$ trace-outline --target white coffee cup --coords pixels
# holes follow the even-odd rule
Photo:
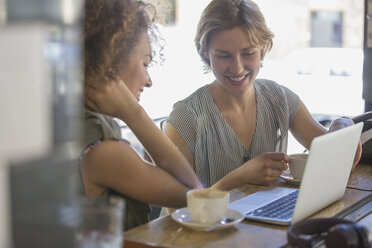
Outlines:
[[[194,222],[204,224],[214,224],[223,219],[227,211],[230,196],[229,192],[225,191],[210,189],[198,189],[194,190],[187,191],[187,203],[188,209]]]
[[[303,175],[308,157],[308,154],[300,153],[296,154],[293,154],[289,155],[290,159],[289,166],[290,172],[294,179],[301,180],[302,180]]]

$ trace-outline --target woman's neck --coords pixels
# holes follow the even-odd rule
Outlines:
[[[243,94],[235,95],[231,94],[216,81],[207,86],[212,95],[214,101],[220,112],[229,111],[235,111],[243,113],[251,109],[256,106],[256,100],[255,89],[253,83]]]

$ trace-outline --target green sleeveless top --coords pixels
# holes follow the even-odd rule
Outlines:
[[[121,138],[121,131],[119,126],[112,117],[101,114],[87,110],[85,110],[84,127],[84,132],[82,153],[81,158],[101,142],[105,140],[116,140],[119,142],[125,142],[129,144],[129,142]],[[124,198],[126,203],[124,217],[123,221],[123,225],[124,231],[148,222],[149,220],[148,216],[151,209],[149,205],[135,200],[116,191],[112,189],[107,188],[103,194],[108,195],[118,196]],[[82,175],[80,165],[79,170],[81,182],[82,190],[85,194],[85,190],[82,179]]]

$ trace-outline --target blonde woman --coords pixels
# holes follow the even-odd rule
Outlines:
[[[176,103],[167,121],[165,132],[183,153],[195,171],[204,186],[227,190],[232,189],[247,183],[262,185],[267,185],[274,182],[288,166],[289,158],[286,153],[288,134],[289,130],[304,147],[309,148],[311,142],[314,137],[327,133],[326,129],[314,119],[298,96],[289,89],[272,81],[256,78],[266,54],[273,46],[273,34],[266,25],[265,20],[259,8],[252,0],[212,0],[202,13],[197,29],[195,45],[207,71],[211,70],[215,77],[214,81],[200,88],[184,100]],[[340,118],[331,125],[330,131],[354,124],[350,119]],[[355,158],[355,164],[359,161],[361,152],[360,146]]]

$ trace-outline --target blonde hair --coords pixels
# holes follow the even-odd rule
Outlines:
[[[266,25],[265,20],[258,6],[253,1],[247,0],[212,0],[204,10],[199,21],[195,39],[195,44],[198,52],[204,64],[204,68],[206,72],[210,71],[210,60],[204,55],[208,50],[211,35],[214,31],[229,30],[238,27],[243,27],[247,32],[249,40],[253,46],[263,48],[263,52],[262,59],[273,46],[273,34]]]

